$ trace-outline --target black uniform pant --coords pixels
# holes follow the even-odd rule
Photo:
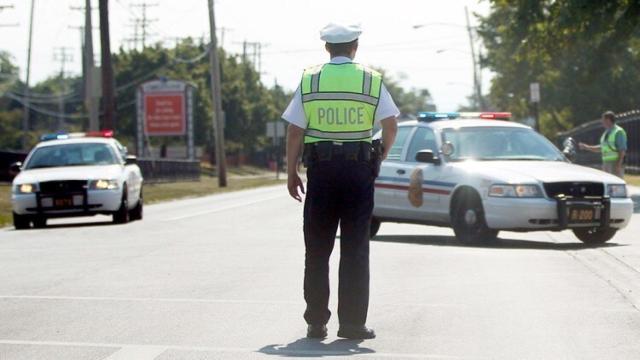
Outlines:
[[[306,249],[304,287],[304,295],[307,306],[304,317],[308,324],[327,324],[331,314],[328,308],[329,298],[329,259],[333,249],[338,225],[340,225],[340,241],[339,294],[338,315],[340,324],[357,325],[364,325],[367,317],[369,297],[369,233],[374,197],[374,178],[371,163],[335,158],[329,161],[319,162],[308,168],[307,193],[304,206],[304,233]]]

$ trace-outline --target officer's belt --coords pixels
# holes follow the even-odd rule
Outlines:
[[[341,142],[323,141],[305,145],[304,153],[305,165],[309,166],[317,162],[321,162],[335,160],[363,161],[367,162],[371,160],[371,154],[373,149],[371,143],[362,141],[356,142]]]

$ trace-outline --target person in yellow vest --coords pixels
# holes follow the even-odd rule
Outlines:
[[[374,180],[377,175],[376,160],[385,158],[395,139],[397,128],[396,118],[399,112],[384,84],[380,73],[354,61],[361,32],[360,26],[331,23],[322,29],[320,35],[330,56],[330,63],[307,68],[304,72],[300,84],[282,117],[289,123],[287,135],[288,190],[291,197],[301,203],[305,188],[298,172],[298,160],[304,147],[303,159],[307,170],[307,191],[304,203],[303,229],[305,245],[304,297],[307,304],[304,317],[308,325],[307,336],[313,338],[324,338],[328,335],[326,326],[331,314],[329,308],[329,259],[334,246],[337,230],[340,225],[340,257],[338,298],[339,337],[354,339],[368,339],[376,337],[374,331],[366,326],[369,298],[369,232],[374,200]],[[382,139],[385,150],[376,152],[372,139],[373,128],[378,124],[383,128]]]
[[[610,173],[624,179],[624,160],[627,148],[627,134],[623,128],[616,124],[616,117],[613,112],[607,111],[602,116],[602,123],[605,128],[605,130],[601,137],[599,145],[589,145],[581,142],[579,145],[580,149],[595,152],[600,152],[602,155],[602,167],[603,171]]]

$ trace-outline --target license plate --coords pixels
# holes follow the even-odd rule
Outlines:
[[[599,217],[596,213],[596,209],[592,206],[585,205],[579,206],[581,205],[573,205],[569,209],[568,219],[569,223],[592,223],[598,221]]]
[[[64,208],[65,207],[72,207],[73,205],[73,198],[69,197],[67,198],[58,198],[54,199],[54,206],[56,207],[60,207]]]

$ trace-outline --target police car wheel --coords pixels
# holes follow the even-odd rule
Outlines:
[[[610,240],[614,237],[618,230],[614,228],[578,228],[573,230],[575,236],[584,243],[590,245],[595,245],[602,244]]]
[[[370,230],[370,238],[372,238],[376,236],[379,230],[381,225],[381,221],[375,218],[373,218],[371,219]]]
[[[47,220],[45,217],[41,216],[37,216],[33,218],[33,224],[34,228],[40,228],[38,229],[45,228],[47,225]]]
[[[28,216],[16,214],[17,213],[13,213],[13,220],[14,228],[17,230],[22,230],[29,229],[30,227],[30,220]]]
[[[142,191],[141,189],[139,200],[135,207],[130,211],[129,217],[131,221],[140,220],[144,219],[143,218],[143,196]]]
[[[481,200],[477,193],[468,190],[458,194],[454,202],[454,210],[452,216],[453,229],[457,239],[461,242],[466,244],[485,243],[495,240],[498,234],[498,231],[487,228]]]
[[[123,194],[120,207],[113,215],[113,222],[116,224],[123,224],[128,223],[130,219],[129,214],[126,184],[123,188]]]

